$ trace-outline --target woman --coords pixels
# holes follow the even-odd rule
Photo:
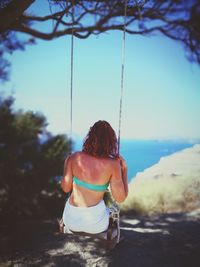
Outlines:
[[[97,121],[90,129],[83,144],[83,148],[81,152],[77,152],[71,155],[65,160],[64,169],[64,175],[61,182],[61,186],[64,192],[72,192],[65,206],[62,218],[65,226],[65,233],[68,229],[74,231],[80,231],[88,233],[99,233],[104,231],[108,228],[109,220],[109,211],[103,200],[104,193],[109,185],[110,187],[113,198],[119,203],[124,201],[128,194],[127,167],[124,159],[118,154],[117,139],[114,131],[108,122],[104,121]]]

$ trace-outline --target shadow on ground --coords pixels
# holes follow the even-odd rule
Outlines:
[[[150,218],[148,217],[137,217],[130,214],[126,214],[121,217],[121,233],[126,239],[110,252],[106,252],[101,242],[87,237],[82,237],[71,235],[63,235],[58,233],[58,226],[56,221],[32,221],[8,225],[4,225],[0,226],[1,235],[0,240],[0,266],[15,266],[19,267],[24,266],[28,267],[43,266],[56,266],[60,267],[65,266],[123,266],[146,267],[200,267],[200,219],[198,214],[168,214]]]

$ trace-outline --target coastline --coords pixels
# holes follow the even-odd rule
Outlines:
[[[158,163],[146,169],[142,172],[140,172],[133,178],[129,184],[129,195],[126,201],[120,206],[124,211],[133,209],[140,213],[145,214],[173,212],[184,212],[197,209],[200,205],[200,144],[195,144],[194,146],[184,149],[166,157],[162,157]]]

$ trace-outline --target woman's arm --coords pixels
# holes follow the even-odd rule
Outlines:
[[[127,198],[128,194],[128,170],[127,165],[123,157],[120,156],[120,163],[121,167],[122,177],[123,182],[126,195]]]
[[[72,189],[72,182],[73,184],[72,177],[72,160],[71,156],[68,156],[65,161],[64,166],[64,172],[63,177],[61,181],[61,186],[62,190],[66,193],[70,192]]]
[[[126,169],[124,165],[123,167],[123,171],[122,168],[120,161],[116,161],[118,162],[115,162],[115,166],[114,166],[112,175],[110,181],[111,192],[113,197],[116,201],[120,203],[124,201],[126,199],[128,192],[127,173],[127,167]]]

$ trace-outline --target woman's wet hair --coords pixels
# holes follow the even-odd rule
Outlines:
[[[106,157],[117,158],[118,156],[118,145],[117,138],[115,132],[111,126],[108,122],[103,120],[99,120],[91,127],[85,139],[83,146],[83,151],[93,156],[102,157]]]

